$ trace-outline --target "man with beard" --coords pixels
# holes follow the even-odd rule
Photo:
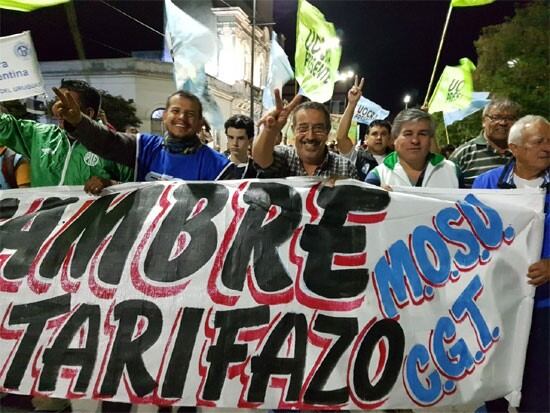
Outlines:
[[[323,104],[315,102],[306,102],[298,105],[301,96],[296,96],[289,104],[283,105],[279,91],[275,89],[276,108],[265,116],[260,122],[264,126],[254,144],[252,153],[254,161],[259,169],[259,178],[282,178],[292,176],[347,177],[358,178],[355,168],[349,160],[335,153],[329,151],[326,144],[330,129],[330,114]],[[276,138],[292,112],[292,126],[295,137],[295,147],[275,146]]]
[[[114,132],[103,126],[94,122],[80,111],[72,96],[59,90],[53,89],[59,99],[53,107],[65,121],[67,130],[86,147],[98,155],[125,165],[135,166],[135,182],[177,179],[190,180],[214,180],[228,178],[234,171],[234,165],[225,157],[202,143],[198,136],[203,123],[201,103],[195,95],[184,91],[178,91],[168,97],[162,120],[168,133],[164,137],[146,134],[131,134]],[[98,194],[108,183],[100,180],[88,182],[86,190]]]
[[[201,142],[199,136],[203,123],[201,103],[195,95],[184,91],[177,91],[168,97],[163,119],[167,133],[165,137],[153,135],[115,132],[100,124],[94,122],[82,112],[70,93],[53,88],[58,98],[53,109],[64,120],[65,128],[81,143],[96,154],[128,166],[135,166],[135,182],[177,179],[210,181],[220,179],[235,179],[235,166],[224,156]],[[110,181],[95,178],[88,181],[85,188],[89,193],[98,194],[106,187],[110,185]],[[103,401],[102,412],[130,412],[131,404]],[[187,411],[196,411],[191,406]]]
[[[457,165],[461,171],[465,187],[470,188],[475,178],[481,174],[496,167],[504,165],[512,158],[512,154],[508,149],[508,133],[513,123],[517,120],[520,110],[519,104],[507,99],[497,99],[492,101],[483,109],[482,131],[477,137],[459,146],[448,159]]]

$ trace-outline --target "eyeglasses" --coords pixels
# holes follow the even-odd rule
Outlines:
[[[517,118],[513,116],[500,116],[490,115],[486,115],[486,116],[490,121],[494,123],[503,122],[515,122]]]
[[[313,125],[303,124],[299,124],[295,129],[296,134],[301,136],[306,135],[311,129],[312,135],[313,135],[317,137],[321,137],[327,134],[327,132],[326,128],[324,124],[317,124]]]

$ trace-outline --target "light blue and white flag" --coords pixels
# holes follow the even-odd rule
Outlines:
[[[490,101],[488,97],[490,93],[488,92],[472,92],[472,100],[469,106],[463,109],[456,110],[451,112],[443,112],[444,123],[447,127],[457,121],[459,121],[472,114],[484,108]]]
[[[199,98],[203,106],[203,116],[214,128],[219,130],[223,129],[223,118],[220,110],[214,98],[209,94],[205,67],[206,63],[217,54],[217,37],[209,29],[183,11],[170,0],[165,0],[166,16],[166,39],[174,64],[174,76],[177,89],[191,92]]]
[[[359,123],[367,124],[368,125],[373,121],[379,119],[385,119],[390,113],[389,111],[382,108],[381,106],[362,96],[359,101],[356,107],[354,112],[353,119]]]
[[[272,33],[271,47],[269,61],[269,69],[266,84],[263,93],[262,104],[265,109],[270,109],[275,107],[275,102],[273,92],[274,89],[281,89],[290,79],[294,78],[294,74],[288,58],[284,51],[277,41],[277,35],[274,30]]]

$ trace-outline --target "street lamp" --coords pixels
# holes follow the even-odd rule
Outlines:
[[[353,78],[355,74],[353,70],[348,70],[344,72],[339,72],[338,75],[337,81],[346,81]]]
[[[411,96],[407,94],[403,99],[403,101],[405,105],[405,109],[408,109],[408,104],[409,104],[411,100]]]

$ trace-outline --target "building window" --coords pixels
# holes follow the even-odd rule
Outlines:
[[[162,136],[164,133],[164,128],[163,119],[164,108],[158,108],[152,112],[150,121],[151,123],[151,133],[153,134]]]

